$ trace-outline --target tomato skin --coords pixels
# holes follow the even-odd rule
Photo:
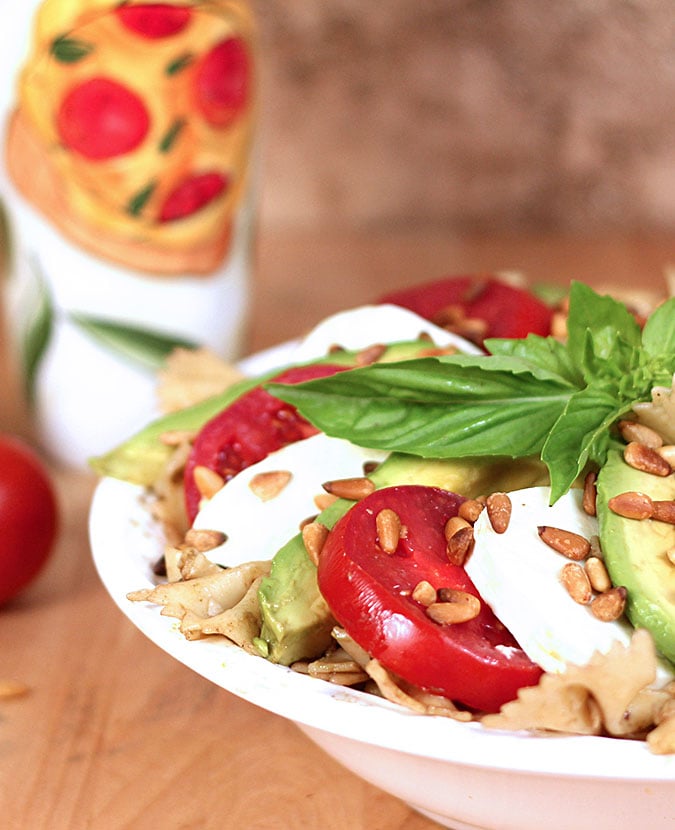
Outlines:
[[[319,431],[298,413],[294,407],[274,397],[260,386],[256,386],[240,397],[204,425],[196,437],[185,467],[184,478],[185,501],[188,518],[191,524],[199,511],[201,496],[195,482],[194,471],[196,466],[205,466],[221,475],[226,482],[243,469],[263,459],[270,453],[288,444],[315,434]],[[329,364],[315,364],[286,370],[277,375],[273,380],[286,383],[295,383],[331,375],[348,367]]]
[[[45,564],[52,550],[58,527],[58,509],[53,486],[44,466],[36,454],[25,444],[17,438],[0,434],[0,605],[5,603],[29,585]]]
[[[463,497],[439,489],[414,485],[403,485],[379,490],[356,504],[333,528],[322,550],[318,567],[318,585],[335,618],[357,643],[392,672],[411,683],[480,711],[492,712],[515,697],[519,688],[537,683],[542,671],[530,660],[484,602],[477,618],[464,623],[444,626],[431,620],[421,604],[411,598],[412,591],[419,581],[427,580],[436,588],[453,588],[480,596],[463,567],[453,565],[447,560],[444,527],[449,517],[456,515]],[[395,510],[407,530],[395,554],[384,553],[377,544],[376,517],[379,511],[387,507]]]
[[[140,4],[132,6],[122,6],[116,9],[116,14],[124,26],[131,31],[147,39],[162,39],[176,34],[184,30],[190,21],[192,13],[191,9],[187,7],[174,6],[166,3],[154,3],[150,4]]]
[[[146,137],[150,124],[149,114],[141,98],[121,83],[106,77],[98,76],[79,83],[67,92],[57,112],[57,128],[61,139],[66,147],[92,161],[100,161],[123,155],[134,150]]]
[[[483,319],[487,324],[486,338],[524,338],[530,333],[546,336],[550,334],[553,310],[527,290],[513,286],[490,275],[464,275],[447,277],[399,291],[389,293],[380,298],[379,302],[398,305],[413,311],[428,320],[442,324],[444,312],[449,306],[457,306],[463,310],[465,317]]]

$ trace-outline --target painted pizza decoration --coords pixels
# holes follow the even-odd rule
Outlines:
[[[66,4],[45,0],[38,13],[32,52],[21,74],[18,105],[11,121],[7,148],[11,175],[26,197],[71,239],[94,253],[140,270],[159,273],[209,273],[219,266],[229,250],[233,219],[245,196],[252,138],[254,99],[253,21],[246,5],[237,2],[143,3],[78,2]]]

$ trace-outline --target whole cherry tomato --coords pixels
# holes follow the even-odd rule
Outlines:
[[[45,467],[35,452],[19,439],[8,435],[0,435],[0,604],[4,603],[24,589],[39,572],[47,560],[53,547],[58,527],[58,511],[54,488]]]
[[[514,698],[521,687],[536,684],[542,672],[519,647],[514,638],[482,600],[464,568],[448,561],[444,529],[448,520],[456,515],[464,497],[433,487],[408,485],[379,489],[356,504],[331,530],[319,556],[318,586],[334,616],[350,637],[386,668],[412,684],[480,711],[497,711],[502,704]],[[431,617],[426,606],[412,596],[417,585],[425,580],[442,596],[443,590],[460,591],[480,599],[478,614],[467,621],[442,624]],[[384,551],[379,543],[377,517],[385,509],[393,510],[405,529],[394,552]]]

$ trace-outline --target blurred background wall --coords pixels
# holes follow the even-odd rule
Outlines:
[[[253,0],[259,19],[262,55],[263,127],[262,221],[269,227],[299,226],[380,228],[423,224],[463,231],[571,230],[588,232],[675,229],[675,2],[669,0],[419,0]]]

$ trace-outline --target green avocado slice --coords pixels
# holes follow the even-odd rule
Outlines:
[[[621,517],[609,509],[608,502],[614,496],[631,491],[645,493],[655,500],[675,500],[675,473],[664,478],[634,469],[625,462],[620,451],[612,450],[598,475],[597,486],[597,509],[601,545],[608,571],[614,584],[624,586],[627,591],[626,615],[634,626],[647,629],[653,636],[657,649],[669,660],[675,663],[675,567],[667,557],[667,551],[675,546],[675,526],[650,519],[637,520]]]

